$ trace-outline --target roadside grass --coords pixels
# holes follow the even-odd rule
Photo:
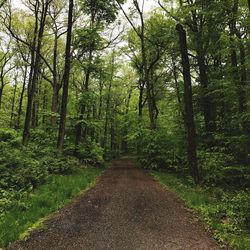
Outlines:
[[[223,203],[223,199],[218,198],[214,194],[212,190],[206,190],[199,186],[194,186],[190,180],[181,178],[171,173],[152,171],[151,173],[157,181],[161,183],[163,187],[173,192],[180,198],[184,201],[187,206],[197,212],[202,219],[205,223],[204,223],[207,228],[212,230],[214,234],[214,238],[222,244],[227,244],[234,249],[243,250],[250,250],[250,232],[246,229],[237,227],[233,222],[233,219],[227,218],[228,217],[223,218],[223,214],[221,214],[221,208],[227,208],[229,204]],[[227,212],[230,214],[230,211]]]
[[[60,208],[68,202],[69,200],[83,192],[94,184],[96,179],[104,169],[88,168],[84,168],[71,175],[67,176],[52,176],[47,183],[39,187],[32,193],[28,194],[20,200],[16,206],[11,208],[9,211],[0,216],[0,248],[8,246],[11,243],[19,239],[22,239],[29,235],[29,233],[33,228],[42,227],[42,223],[47,216]]]

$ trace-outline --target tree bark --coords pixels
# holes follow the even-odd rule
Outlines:
[[[14,114],[15,116],[14,112],[16,99],[17,85],[17,79],[15,79],[15,83],[14,88],[12,101],[11,110],[10,125],[10,127],[13,127],[13,124]]]
[[[207,95],[209,94],[208,87],[208,79],[206,67],[205,58],[204,53],[198,49],[197,54],[198,61],[199,73],[200,81],[202,89],[202,101],[204,116],[205,127],[205,131],[209,134],[215,131],[215,124],[212,113],[212,103],[211,98]]]
[[[199,183],[200,179],[196,151],[196,131],[195,127],[194,118],[192,98],[192,87],[191,83],[190,64],[188,54],[186,32],[183,28],[179,23],[176,27],[179,34],[180,49],[183,69],[184,88],[185,122],[187,134],[187,138],[188,150],[187,149],[189,167],[190,171],[190,175],[192,176],[195,183]]]
[[[0,108],[1,110],[2,102],[3,89],[4,88],[0,87]]]
[[[28,91],[28,101],[27,105],[25,121],[23,135],[23,145],[27,145],[29,141],[30,135],[30,125],[32,113],[32,109],[35,92],[39,74],[41,58],[40,54],[42,45],[42,41],[44,30],[46,23],[46,18],[49,4],[48,0],[43,4],[41,15],[39,28],[37,40],[37,46],[35,46],[38,27],[38,15],[39,11],[38,4],[35,5],[37,5],[36,16],[36,22],[34,35],[33,46],[33,54],[32,63],[34,62],[34,66],[33,63],[31,67],[30,74],[30,79]]]
[[[58,136],[58,140],[57,147],[60,153],[62,153],[63,149],[65,132],[66,120],[67,109],[68,95],[69,78],[70,72],[71,49],[71,38],[73,22],[73,14],[74,2],[73,0],[69,0],[68,22],[67,37],[66,47],[65,60],[65,65],[64,78],[63,87],[62,102],[61,106],[60,123]]]
[[[114,53],[112,56],[112,61],[111,65],[112,69],[111,70],[111,75],[108,90],[108,94],[106,102],[106,112],[104,126],[104,130],[102,143],[101,145],[104,150],[104,155],[106,155],[106,149],[107,139],[108,127],[108,123],[110,120],[110,109],[111,95],[111,91],[113,83],[114,71]]]
[[[25,90],[26,84],[27,73],[28,67],[26,64],[24,71],[22,90],[21,91],[19,103],[18,113],[17,124],[17,129],[21,128],[20,127],[21,115],[22,111],[22,107]]]
[[[61,87],[62,86],[54,82],[53,85],[53,91],[51,105],[51,114],[52,112],[51,119],[51,124],[54,128],[56,126],[57,122],[57,118],[56,114],[58,111],[58,106],[59,92]]]

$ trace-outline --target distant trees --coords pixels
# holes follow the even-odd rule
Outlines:
[[[220,160],[220,165],[246,166],[249,161],[250,130],[249,121],[249,59],[249,1],[227,0],[195,1],[159,1],[159,7],[147,13],[144,0],[132,1],[130,8],[125,9],[123,0],[109,1],[105,0],[76,2],[60,0],[32,0],[24,1],[26,8],[16,10],[10,0],[0,2],[0,93],[0,126],[12,128],[23,132],[23,143],[26,147],[30,140],[37,140],[36,133],[50,134],[57,151],[68,153],[86,161],[99,156],[112,157],[122,152],[136,152],[143,166],[155,168],[160,166],[175,168],[189,166],[191,175],[196,183],[203,179],[218,168],[207,167],[203,161],[206,155],[216,156],[216,160],[207,161],[208,165]]]

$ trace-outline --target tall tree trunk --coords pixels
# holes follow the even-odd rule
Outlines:
[[[116,148],[115,141],[115,132],[114,119],[111,119],[110,130],[110,148],[112,153],[115,152]]]
[[[16,99],[17,85],[17,79],[15,79],[15,83],[14,88],[12,101],[11,110],[10,125],[10,127],[13,127],[13,119],[15,114],[14,113]]]
[[[198,48],[197,53],[198,63],[200,80],[202,91],[202,102],[204,115],[205,129],[205,130],[208,135],[213,132],[215,131],[215,123],[213,117],[212,107],[212,103],[211,99],[209,95],[208,86],[208,79],[206,66],[204,53],[200,50]],[[209,144],[211,144],[210,141]]]
[[[47,104],[47,90],[45,85],[43,92],[43,101],[42,108],[43,112],[42,117],[42,124],[45,125],[46,119]]]
[[[98,120],[101,120],[102,116],[103,99],[102,93],[103,91],[103,84],[100,80],[99,85],[99,101],[98,116]]]
[[[27,105],[25,121],[23,135],[23,145],[27,145],[29,140],[30,134],[30,126],[32,111],[33,102],[37,83],[38,79],[40,62],[41,62],[41,58],[40,54],[42,45],[42,41],[46,20],[47,12],[49,4],[48,0],[42,5],[42,10],[37,40],[37,46],[35,46],[36,42],[36,38],[37,26],[38,20],[37,22],[39,10],[37,10],[36,15],[36,22],[34,36],[34,47],[32,48],[36,48],[33,56],[34,62],[34,67],[31,66],[31,81],[29,82],[28,95],[28,101]]]
[[[97,141],[97,139],[95,135],[96,135],[96,129],[94,125],[91,129],[91,141]],[[92,107],[92,117],[93,121],[96,121],[97,111],[97,110],[95,103]]]
[[[242,113],[247,111],[247,106],[246,89],[247,76],[246,65],[246,56],[245,49],[244,45],[242,41],[240,41],[240,62],[241,66],[240,67],[241,77],[239,89],[239,111]]]
[[[51,119],[51,124],[54,128],[56,125],[57,121],[57,117],[56,113],[58,112],[58,103],[60,87],[61,87],[60,85],[54,82],[53,85],[53,90],[51,106],[51,114],[52,112]]]
[[[31,123],[32,128],[34,128],[38,127],[38,119],[39,103],[39,88],[41,87],[36,86],[36,88],[34,96],[32,108]]]
[[[128,133],[128,125],[125,121],[124,126],[123,135],[121,144],[121,148],[124,152],[128,152],[128,144],[126,138],[126,137]],[[130,103],[132,95],[133,90],[132,88],[129,90],[127,102],[126,103],[125,118],[127,119],[129,111]]]
[[[1,110],[2,103],[3,89],[4,88],[0,87],[0,108]]]
[[[180,91],[179,87],[178,78],[177,68],[173,58],[172,57],[173,71],[174,79],[175,83],[176,95],[178,104],[179,116],[179,127],[181,131],[183,128],[183,119],[185,119],[185,117],[183,109],[183,102]]]
[[[142,79],[139,79],[139,92],[140,90],[139,95],[138,109],[138,113],[139,117],[142,117],[143,105],[143,101],[144,85]]]
[[[112,64],[111,75],[108,90],[108,94],[106,102],[106,112],[104,126],[104,130],[102,143],[101,145],[104,150],[104,155],[106,155],[106,147],[107,141],[108,127],[108,123],[110,120],[110,109],[111,95],[111,91],[113,83],[114,71],[114,53],[112,56]]]
[[[73,14],[74,2],[73,0],[69,0],[68,22],[67,36],[65,62],[64,80],[63,85],[62,103],[61,106],[60,123],[58,137],[58,141],[57,146],[58,150],[62,153],[63,149],[66,121],[67,108],[68,96],[69,76],[70,74],[70,70],[71,50],[71,38],[73,22]]]
[[[19,105],[18,111],[17,124],[17,129],[21,128],[20,127],[21,115],[22,111],[22,107],[25,90],[26,84],[27,75],[28,67],[26,64],[24,71],[24,75],[22,88],[20,96]]]
[[[54,128],[56,126],[57,120],[58,105],[59,92],[61,87],[61,81],[60,83],[58,82],[62,80],[60,79],[58,79],[57,62],[58,52],[58,33],[59,32],[55,31],[54,38],[53,58],[53,81],[52,85],[53,89],[52,99],[51,106],[51,124]]]
[[[190,64],[188,56],[187,42],[186,33],[182,26],[183,25],[177,24],[176,28],[179,34],[180,45],[180,49],[182,60],[183,71],[184,83],[184,94],[185,116],[185,121],[187,133],[188,155],[188,160],[189,164],[190,174],[193,178],[193,179],[197,184],[200,180],[196,151],[196,131],[195,127],[194,118],[192,98],[192,89],[190,69]]]
[[[84,116],[84,115],[86,108],[86,104],[81,102],[80,105],[80,113],[79,120],[80,120],[77,124],[75,128],[75,154],[78,155],[78,150],[79,144],[81,140],[82,136],[82,127]],[[82,88],[84,93],[87,93],[89,89],[89,85],[91,70],[92,59],[93,53],[93,46],[94,44],[92,43],[89,53],[88,62],[88,66],[85,73],[85,77],[84,84],[83,88]],[[86,126],[85,128],[85,133],[86,131]],[[86,137],[86,132],[85,135]]]

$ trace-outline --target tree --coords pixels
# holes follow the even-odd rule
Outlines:
[[[64,75],[63,88],[62,101],[60,119],[60,125],[59,129],[57,147],[60,152],[62,152],[64,143],[65,130],[66,122],[67,107],[68,95],[69,80],[70,72],[71,50],[71,38],[73,22],[73,16],[74,2],[73,0],[69,0],[68,20],[67,33],[66,51],[65,56],[65,66]]]
[[[7,77],[10,71],[15,67],[14,65],[10,65],[10,62],[13,56],[9,51],[10,48],[8,43],[8,45],[6,51],[1,51],[0,56],[0,108],[1,110],[2,99],[4,87],[7,85],[8,81]]]
[[[180,49],[182,60],[183,71],[184,85],[184,91],[185,121],[187,133],[188,155],[188,159],[190,171],[190,174],[193,178],[196,184],[200,181],[196,152],[196,135],[194,119],[192,99],[192,89],[190,69],[190,65],[188,55],[187,42],[186,37],[186,33],[182,26],[179,24],[177,24],[176,28],[179,34],[180,44]]]
[[[39,1],[36,1],[33,7],[34,7],[35,17],[35,24],[33,42],[33,48],[31,54],[31,64],[29,81],[28,86],[28,101],[26,110],[26,114],[24,127],[23,134],[23,144],[27,146],[30,136],[30,127],[32,111],[33,102],[38,80],[39,78],[39,72],[41,60],[41,52],[42,42],[46,20],[48,8],[51,1],[47,0],[43,2],[41,8]],[[39,14],[41,10],[40,19],[39,21]]]

